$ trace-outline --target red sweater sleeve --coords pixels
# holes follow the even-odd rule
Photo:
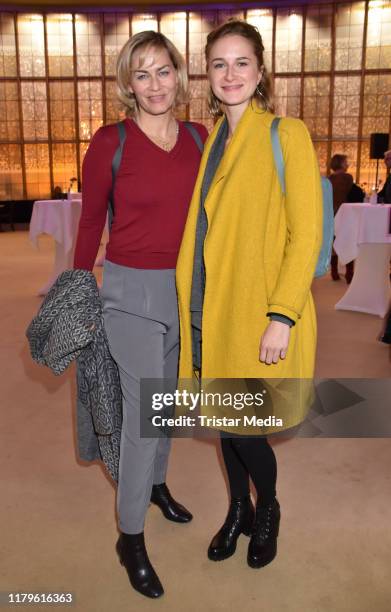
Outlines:
[[[118,133],[115,125],[109,125],[101,128],[94,134],[84,158],[82,169],[82,211],[78,231],[74,260],[74,268],[92,270],[96,259],[106,219],[108,198],[110,193],[112,183],[111,166],[112,159],[119,143]]]

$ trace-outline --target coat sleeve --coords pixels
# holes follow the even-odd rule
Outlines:
[[[323,212],[321,184],[318,162],[309,133],[304,123],[298,119],[286,118],[281,123],[281,140],[285,164],[285,173],[286,191],[285,204],[287,235],[283,258],[278,280],[268,305],[269,312],[275,312],[286,316],[296,322],[300,317],[308,296],[322,242]]]

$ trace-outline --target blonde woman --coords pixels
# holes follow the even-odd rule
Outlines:
[[[148,597],[159,597],[163,592],[163,587],[149,560],[144,541],[144,520],[150,501],[158,505],[167,519],[182,523],[190,521],[192,516],[184,507],[173,499],[165,483],[169,450],[169,439],[141,438],[140,433],[140,378],[177,378],[179,335],[175,270],[180,243],[201,156],[196,140],[205,141],[207,130],[200,124],[186,125],[174,117],[174,106],[185,101],[187,92],[187,76],[184,60],[171,42],[161,34],[150,31],[137,34],[126,43],[119,55],[117,65],[117,81],[120,99],[126,109],[127,117],[124,122],[126,138],[114,188],[114,216],[107,247],[102,290],[104,322],[111,353],[119,368],[123,398],[123,421],[121,439],[117,506],[120,534],[116,549],[134,588]],[[117,125],[109,125],[99,129],[92,139],[83,164],[83,206],[75,255],[74,267],[92,270],[104,227],[112,184],[111,163],[119,144]]]
[[[182,379],[191,378],[194,366],[200,370],[204,379],[222,378],[309,378],[313,377],[316,342],[316,317],[310,289],[321,244],[322,230],[322,199],[318,163],[308,131],[301,120],[282,118],[278,130],[285,163],[286,197],[282,193],[272,149],[271,126],[274,119],[269,80],[263,59],[264,48],[260,34],[253,26],[241,21],[230,21],[209,33],[206,48],[207,72],[210,85],[210,106],[213,113],[220,116],[205,148],[184,234],[177,266],[181,343],[179,374]],[[209,545],[208,556],[213,561],[223,560],[234,554],[239,534],[251,535],[247,558],[250,567],[259,568],[271,562],[276,554],[280,515],[280,507],[276,497],[277,464],[274,452],[266,437],[249,436],[242,437],[222,432],[222,450],[230,488],[230,502],[227,517]],[[251,477],[257,492],[256,512],[250,497],[249,481]]]

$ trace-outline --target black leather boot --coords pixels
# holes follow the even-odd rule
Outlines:
[[[223,525],[216,535],[214,536],[208,549],[208,556],[210,560],[217,561],[223,560],[231,556],[235,553],[238,538],[241,533],[250,536],[254,520],[255,510],[249,495],[241,498],[232,498],[230,504],[227,516]]]
[[[272,503],[265,507],[257,504],[254,526],[248,549],[248,565],[253,568],[259,568],[264,566],[271,562],[275,557],[277,552],[277,538],[279,530],[280,516],[280,507],[276,498]]]
[[[160,597],[164,592],[162,585],[155,571],[150,562],[145,546],[144,537],[144,532],[138,534],[127,534],[121,533],[116,545],[116,549],[121,563],[126,569],[130,582],[134,589],[146,596],[152,598]]]
[[[157,505],[161,510],[163,514],[168,520],[179,523],[186,523],[192,520],[193,516],[185,507],[173,499],[166,484],[164,483],[157,485],[152,485],[151,502]]]

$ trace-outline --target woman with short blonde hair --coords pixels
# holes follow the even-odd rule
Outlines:
[[[129,89],[133,58],[135,53],[141,49],[143,51],[139,55],[139,67],[142,67],[151,50],[158,47],[166,50],[168,55],[177,74],[178,84],[174,104],[175,107],[188,101],[188,78],[185,60],[170,40],[162,34],[152,31],[143,31],[131,37],[122,48],[119,54],[116,65],[117,93],[119,99],[127,116],[133,116],[137,109],[137,100],[134,94]]]
[[[117,505],[120,535],[116,546],[121,564],[125,566],[132,586],[144,595],[153,598],[163,595],[163,587],[148,557],[144,540],[144,521],[149,502],[156,504],[168,520],[183,523],[190,521],[193,516],[172,497],[165,482],[171,439],[143,437],[140,430],[140,379],[176,379],[178,366],[179,332],[175,272],[177,257],[201,155],[202,142],[206,140],[207,132],[203,125],[178,121],[174,114],[175,107],[187,99],[187,79],[184,60],[171,42],[162,34],[150,31],[136,34],[126,43],[119,55],[117,67],[117,81],[119,97],[126,111],[126,119],[119,124],[101,127],[93,136],[83,163],[83,204],[74,262],[75,267],[92,270],[108,210],[108,200],[112,197],[114,214],[107,246],[102,289],[104,324],[111,352],[119,370],[123,399],[123,417],[120,448]],[[119,153],[121,161],[117,169],[114,189],[112,183],[112,160],[118,160]],[[121,129],[125,139],[122,150],[119,143]]]

